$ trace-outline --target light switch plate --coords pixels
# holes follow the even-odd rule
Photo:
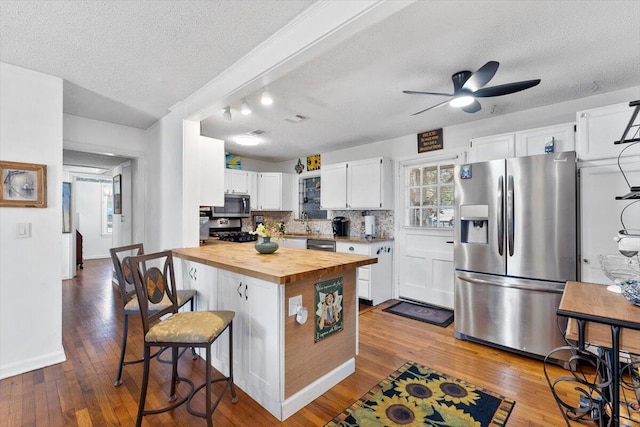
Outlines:
[[[300,295],[289,298],[289,303],[288,316],[295,316],[297,313],[297,308],[302,305],[302,297],[303,296]]]
[[[31,236],[31,223],[17,223],[16,226],[16,237],[19,238],[30,238]]]

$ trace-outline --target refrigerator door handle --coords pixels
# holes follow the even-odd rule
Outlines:
[[[503,215],[504,197],[504,177],[500,176],[498,180],[498,192],[497,215],[497,222],[498,244],[498,249],[499,255],[503,256],[504,248],[503,249],[504,242],[504,219]]]
[[[563,293],[563,289],[558,288],[554,286],[547,287],[541,286],[522,284],[499,282],[482,279],[461,276],[457,276],[457,279],[468,282],[474,284],[499,286],[507,288],[519,289],[523,290],[536,291],[561,294]]]
[[[515,227],[514,218],[514,183],[513,176],[509,174],[508,178],[507,197],[507,232],[508,246],[509,256],[513,256],[514,252],[514,225]]]

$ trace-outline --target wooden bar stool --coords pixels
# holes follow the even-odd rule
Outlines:
[[[144,334],[144,368],[136,426],[141,426],[143,416],[168,411],[186,402],[188,411],[195,416],[205,418],[209,427],[213,426],[212,415],[227,389],[231,389],[232,404],[238,401],[233,380],[233,333],[232,322],[235,315],[234,311],[212,311],[178,312],[178,304],[172,254],[170,250],[157,253],[124,258],[124,262],[133,272],[135,290],[139,302]],[[162,408],[145,410],[152,347],[171,348],[173,361],[170,397],[171,404]],[[206,348],[205,381],[196,388],[190,379],[178,376],[178,349],[188,347]],[[212,343],[228,328],[229,330],[229,376],[213,379],[211,375]],[[190,406],[192,399],[201,389],[205,390],[206,412],[197,411]],[[190,392],[180,399],[176,399],[176,384],[179,380],[190,385]],[[215,402],[212,404],[211,384],[220,381],[225,383]],[[156,304],[166,298],[172,302],[170,306],[157,311],[150,311],[149,306]],[[171,315],[163,320],[159,320],[166,315]]]
[[[125,257],[133,255],[140,255],[144,254],[143,243],[129,245],[110,249],[110,253],[116,274],[116,277],[121,296],[121,307],[123,311],[123,328],[121,346],[121,352],[116,379],[114,385],[118,387],[122,383],[121,379],[123,367],[127,365],[143,362],[143,358],[125,361],[125,355],[127,342],[129,315],[140,315],[140,309],[138,301],[136,297],[131,270],[122,262]],[[189,302],[191,311],[195,310],[194,302],[197,292],[194,290],[177,290],[178,307],[182,307]],[[170,300],[166,299],[157,304],[153,304],[149,306],[149,311],[156,311],[167,307],[171,305]],[[193,348],[192,352],[193,360],[198,357]],[[153,357],[158,356],[164,349],[160,349]],[[173,363],[170,361],[162,361],[166,363]]]

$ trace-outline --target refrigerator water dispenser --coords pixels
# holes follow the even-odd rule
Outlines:
[[[460,239],[461,243],[488,244],[489,231],[488,230],[489,213],[488,205],[460,205],[460,212],[461,232]]]

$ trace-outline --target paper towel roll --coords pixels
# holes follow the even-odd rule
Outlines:
[[[375,216],[371,215],[369,215],[364,217],[365,223],[365,235],[370,236],[375,236],[376,232],[375,221]]]

